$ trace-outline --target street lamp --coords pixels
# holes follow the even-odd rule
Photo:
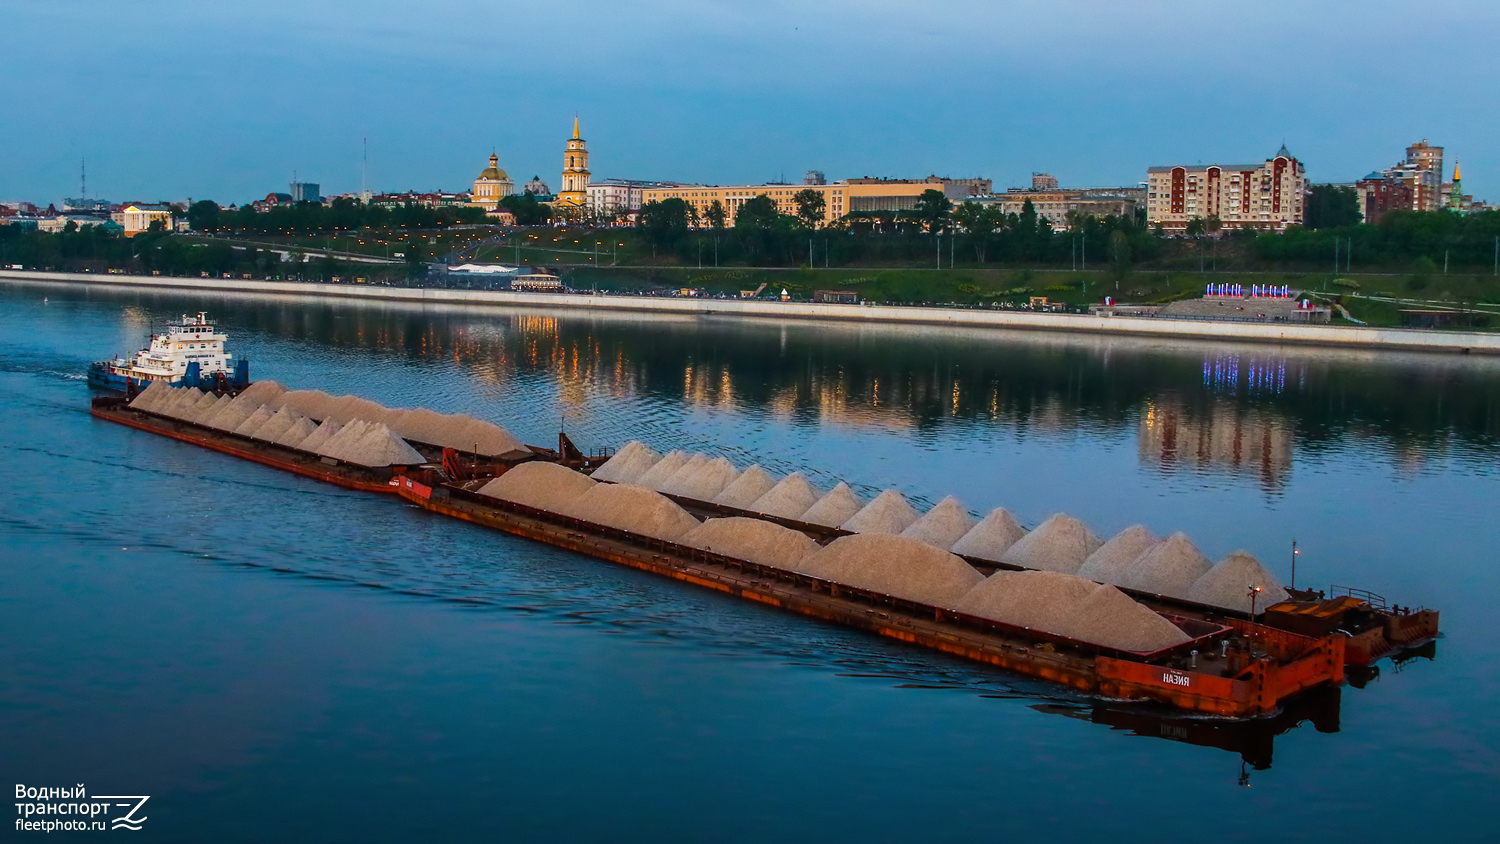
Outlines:
[[[1295,589],[1296,579],[1295,581],[1297,559],[1301,552],[1297,548],[1297,542],[1294,538],[1292,542],[1292,557],[1291,580],[1291,588]]]
[[[1249,589],[1248,595],[1251,600],[1251,619],[1253,620],[1256,614],[1256,600],[1262,588],[1253,584],[1248,587]]]

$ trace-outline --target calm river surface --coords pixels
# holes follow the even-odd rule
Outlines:
[[[6,493],[0,508],[0,780],[150,798],[141,841],[341,840],[1056,840],[1481,839],[1500,778],[1499,618],[1500,360],[1022,333],[571,313],[0,285],[0,388]],[[929,503],[953,493],[978,512],[1004,504],[1029,524],[1068,511],[1106,537],[1138,521],[1160,534],[1183,529],[1213,558],[1244,547],[1288,579],[1290,541],[1302,547],[1299,582],[1367,587],[1400,603],[1441,608],[1446,636],[1433,650],[1256,725],[1161,717],[572,555],[91,419],[86,363],[137,347],[169,317],[200,309],[218,318],[259,379],[492,418],[535,444],[553,443],[560,421],[584,449],[640,439],[655,447],[701,450],[870,491],[889,486]]]

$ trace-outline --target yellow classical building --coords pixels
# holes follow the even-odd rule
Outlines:
[[[554,202],[554,206],[573,206],[581,208],[588,204],[587,189],[591,175],[588,169],[588,152],[585,142],[580,136],[578,120],[575,116],[575,124],[572,138],[568,140],[565,152],[561,189]]]
[[[940,190],[951,202],[961,202],[968,198],[968,187],[958,184],[939,184],[913,181],[854,184],[843,182],[820,185],[795,185],[773,184],[737,186],[714,186],[686,185],[645,189],[642,193],[642,203],[678,198],[684,200],[697,212],[700,224],[706,225],[708,208],[717,200],[726,211],[726,225],[732,226],[739,210],[749,200],[764,194],[775,203],[779,213],[796,216],[798,211],[795,195],[805,190],[812,190],[822,195],[826,201],[821,226],[840,219],[849,213],[910,210],[916,208],[918,199],[926,190]]]
[[[489,159],[489,165],[474,182],[469,205],[481,207],[488,211],[497,210],[500,201],[503,197],[514,194],[514,183],[505,171],[499,168],[497,155],[492,154]]]

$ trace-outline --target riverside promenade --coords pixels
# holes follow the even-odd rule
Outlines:
[[[85,274],[0,270],[0,282],[78,284],[131,288],[147,288],[453,304],[588,310],[627,311],[762,318],[827,320],[1053,331],[1108,335],[1113,334],[1460,353],[1500,354],[1500,333],[1176,319],[1153,317],[1100,316],[983,309],[873,305],[842,305],[758,300],[712,299],[594,294],[568,294],[391,287],[386,286],[157,276]]]

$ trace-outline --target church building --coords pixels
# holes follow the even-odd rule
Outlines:
[[[581,208],[588,203],[587,188],[591,175],[588,169],[588,153],[585,142],[580,137],[578,120],[576,116],[573,137],[567,141],[564,160],[561,189],[553,205],[558,206],[575,206]]]
[[[514,184],[506,172],[498,167],[498,157],[493,153],[489,159],[489,167],[482,171],[478,178],[474,181],[470,204],[491,211],[498,209],[501,198],[515,193]]]

